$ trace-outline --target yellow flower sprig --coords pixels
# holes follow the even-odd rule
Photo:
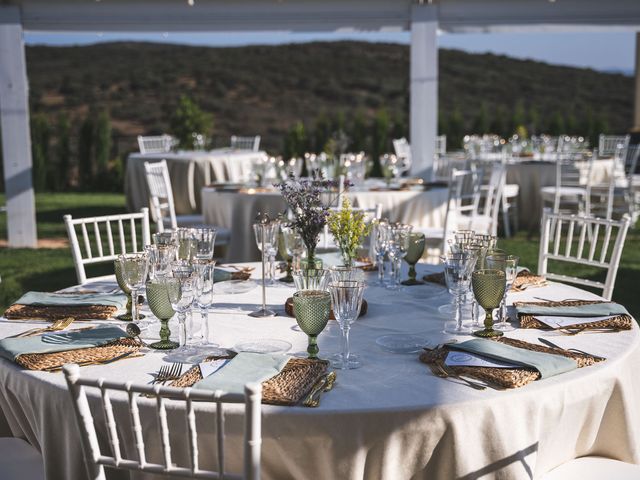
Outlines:
[[[365,214],[361,211],[354,211],[347,197],[345,198],[341,209],[330,213],[327,221],[329,229],[342,253],[344,259],[350,263],[357,255],[357,250],[361,246],[365,236],[369,234],[371,226],[365,222]]]

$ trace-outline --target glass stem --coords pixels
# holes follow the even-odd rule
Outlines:
[[[209,335],[208,312],[208,308],[203,306],[200,310],[201,318],[201,322],[202,322],[200,335],[203,343],[209,343]]]
[[[266,309],[266,297],[265,274],[266,265],[265,250],[265,227],[263,224],[261,227],[261,241],[262,247],[261,251],[262,255],[261,254],[262,260],[262,310],[265,311]]]
[[[490,309],[485,309],[485,314],[486,314],[484,322],[485,330],[490,331],[494,330],[493,329],[493,309],[489,308]]]
[[[179,345],[182,347],[186,345],[187,336],[186,323],[186,316],[185,312],[179,312],[178,316],[179,326]]]
[[[395,283],[396,285],[400,285],[400,277],[402,261],[402,258],[398,257],[396,258],[395,259]]]
[[[343,365],[347,366],[350,352],[349,337],[349,333],[350,327],[347,323],[342,329],[342,355]]]
[[[139,323],[139,314],[137,298],[137,288],[132,288],[131,291],[132,313],[132,320],[135,324]]]
[[[378,253],[377,257],[378,267],[378,279],[380,284],[383,284],[384,280],[384,253]]]
[[[193,312],[188,310],[187,315],[188,322],[187,327],[187,339],[189,340],[193,340],[194,324],[193,316]]]
[[[455,319],[458,331],[462,329],[462,311],[461,296],[458,292],[454,297],[455,305]]]

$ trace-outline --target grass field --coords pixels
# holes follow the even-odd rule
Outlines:
[[[25,292],[30,290],[51,291],[75,284],[76,278],[69,248],[9,249],[0,247],[0,309],[4,310],[7,306]],[[38,194],[36,198],[38,233],[40,240],[49,239],[66,240],[66,233],[62,218],[67,212],[75,217],[92,216],[125,212],[125,196],[118,194],[69,194]],[[638,286],[640,282],[640,228],[630,230],[628,235],[619,270],[613,299],[623,304],[637,317],[640,312],[640,298]],[[529,267],[532,271],[536,271],[539,238],[529,236],[521,231],[513,238],[499,240],[499,247],[509,252],[520,256],[522,265]],[[6,214],[2,213],[0,217],[0,239],[6,239]],[[112,269],[110,265],[105,265],[94,270],[87,270],[89,275],[110,273]],[[586,268],[579,267],[569,271],[596,278],[598,274]],[[0,196],[0,204],[5,202]]]

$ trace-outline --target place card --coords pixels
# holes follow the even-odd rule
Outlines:
[[[569,326],[580,325],[585,325],[596,322],[599,322],[612,319],[617,317],[617,315],[610,316],[590,317],[578,317],[556,316],[534,316],[535,319],[553,329],[565,328]]]
[[[514,364],[492,359],[475,354],[467,352],[450,351],[447,355],[444,363],[448,366],[488,367],[491,368],[521,368],[521,365]]]
[[[200,373],[203,379],[213,374],[219,370],[226,365],[229,361],[229,359],[221,359],[208,362],[204,362],[199,364]]]

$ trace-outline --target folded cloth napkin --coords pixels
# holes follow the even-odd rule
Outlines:
[[[556,306],[541,304],[536,304],[520,305],[516,306],[517,315],[546,316],[585,317],[597,317],[619,315],[629,315],[628,311],[622,305],[612,302],[597,303],[581,305],[560,305]]]
[[[21,297],[13,304],[39,306],[90,306],[94,305],[111,306],[120,309],[125,309],[127,302],[127,297],[123,294],[88,293],[82,294],[69,294],[42,292],[28,292]]]
[[[470,352],[493,359],[536,369],[540,372],[542,378],[546,378],[570,371],[577,368],[577,363],[573,359],[559,355],[545,353],[528,350],[485,339],[474,339],[456,344],[446,345],[448,349]]]
[[[214,274],[214,283],[227,281],[232,280],[247,280],[251,276],[251,272],[244,272],[233,269],[228,269],[228,270],[223,267],[215,267]]]
[[[99,346],[107,344],[121,338],[127,337],[127,335],[121,328],[112,326],[105,326],[81,331],[53,332],[37,336],[18,338],[7,338],[0,340],[0,356],[13,361],[20,355],[26,354],[45,353],[50,353],[74,350]]]
[[[250,383],[260,383],[269,379],[280,373],[289,360],[289,356],[278,354],[265,354],[245,352],[241,352],[225,365],[225,366],[208,377],[196,383],[193,388],[212,390],[221,390],[227,393],[236,393],[243,394],[245,384]]]

